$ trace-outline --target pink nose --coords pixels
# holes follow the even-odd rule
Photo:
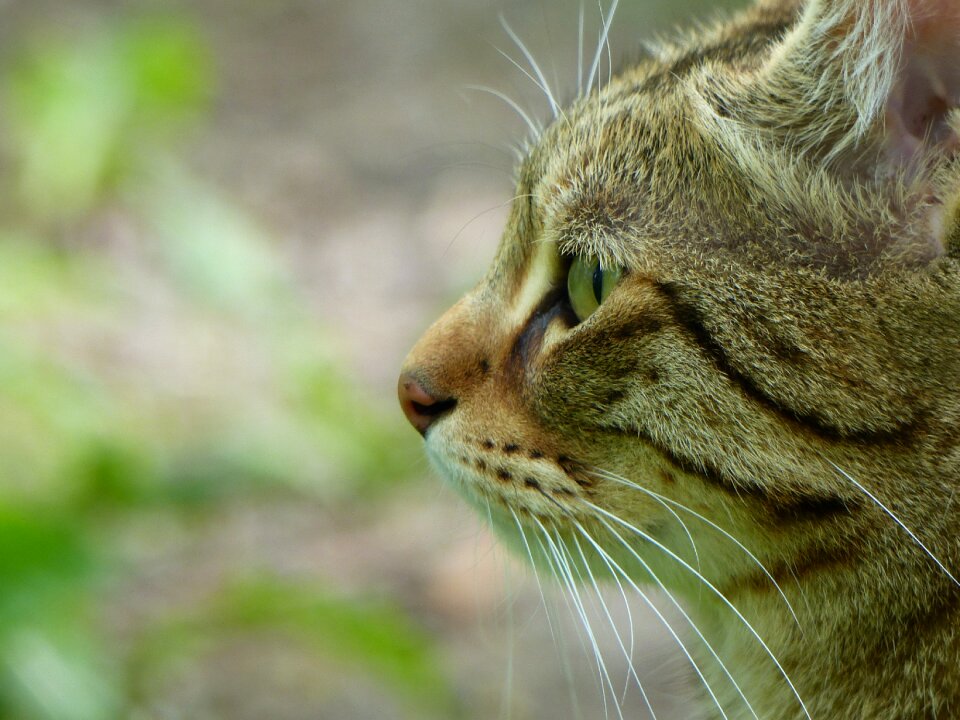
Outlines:
[[[441,417],[453,409],[456,404],[456,398],[438,398],[427,392],[419,382],[409,374],[402,374],[398,383],[398,395],[401,406],[408,420],[420,434],[425,436],[430,426]]]

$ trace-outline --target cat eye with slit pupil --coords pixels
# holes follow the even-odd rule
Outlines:
[[[598,259],[575,257],[569,267],[567,277],[567,293],[570,306],[578,321],[582,322],[592,315],[607,298],[622,276],[622,268],[604,268]]]

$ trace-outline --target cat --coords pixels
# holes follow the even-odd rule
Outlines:
[[[512,545],[568,584],[604,581],[632,592],[661,587],[679,600],[685,619],[684,652],[700,682],[704,718],[909,720],[960,718],[960,340],[960,3],[954,0],[765,0],[724,21],[658,45],[600,86],[595,62],[579,97],[531,140],[519,168],[517,193],[499,249],[484,279],[425,332],[404,363],[399,382],[400,403],[436,467]]]

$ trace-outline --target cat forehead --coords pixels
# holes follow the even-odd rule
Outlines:
[[[755,70],[769,54],[772,43],[786,32],[794,15],[781,9],[775,16],[762,13],[741,25],[726,26],[704,42],[704,34],[657,48],[618,75],[600,92],[578,102],[551,125],[532,151],[521,175],[540,212],[547,238],[557,243],[564,253],[597,256],[611,264],[628,265],[642,234],[673,235],[690,230],[692,203],[720,193],[729,195],[733,185],[750,183],[717,149],[717,143],[705,132],[701,90],[716,79]],[[718,223],[724,226],[737,225],[737,209],[734,203],[718,209],[732,214]],[[732,195],[747,195],[746,187]]]
[[[708,194],[706,184],[730,172],[711,166],[723,161],[704,142],[689,101],[678,81],[656,81],[638,89],[635,76],[617,80],[600,96],[579,104],[548,129],[528,161],[521,175],[540,217],[545,237],[556,243],[565,254],[593,255],[613,265],[629,265],[629,256],[637,250],[639,237],[648,233],[665,234],[690,221],[691,202]]]

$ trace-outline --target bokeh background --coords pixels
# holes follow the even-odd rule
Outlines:
[[[478,278],[496,246],[512,190],[513,148],[526,126],[503,102],[467,87],[480,84],[509,94],[537,117],[547,118],[547,104],[532,83],[496,49],[524,61],[497,21],[501,12],[528,43],[563,98],[576,90],[578,3],[565,0],[0,0],[0,717],[20,720],[401,718],[463,720],[617,717],[611,701],[626,685],[625,661],[602,612],[586,601],[617,691],[604,694],[595,661],[565,598],[547,581],[543,599],[529,571],[499,549],[478,519],[429,471],[416,436],[395,406],[395,377],[403,356],[429,322]],[[670,639],[639,600],[628,611],[616,594],[609,605],[622,630],[634,620],[636,665],[661,718],[685,718],[693,685]],[[613,58],[635,57],[641,39],[718,6],[693,0],[624,0],[610,33]],[[595,46],[601,11],[586,3],[587,49]],[[646,717],[634,687],[623,695],[626,717]]]

